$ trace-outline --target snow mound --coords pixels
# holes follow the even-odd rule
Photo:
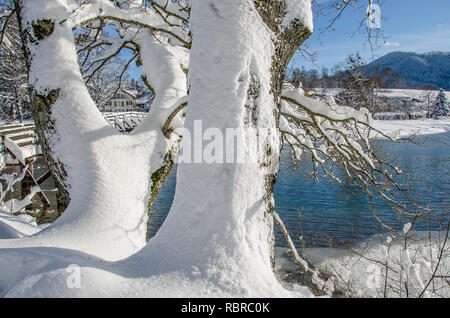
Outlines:
[[[30,217],[26,215],[19,216],[15,216],[7,212],[0,210],[0,239],[21,238],[27,236],[32,235],[40,231],[41,229],[35,222],[34,218]]]

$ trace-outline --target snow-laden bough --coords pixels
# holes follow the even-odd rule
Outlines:
[[[29,238],[0,242],[1,247],[21,247],[44,246],[74,249],[111,260],[116,260],[130,256],[145,245],[147,224],[147,205],[157,191],[154,187],[167,172],[167,166],[172,164],[172,153],[178,145],[178,137],[166,138],[162,130],[165,120],[178,100],[186,94],[186,76],[180,66],[186,59],[186,50],[169,47],[151,40],[144,29],[136,35],[136,41],[142,41],[142,53],[147,62],[144,71],[153,81],[157,97],[153,104],[152,110],[141,127],[128,136],[120,134],[104,120],[88,93],[84,80],[80,73],[72,30],[75,25],[73,17],[78,8],[76,3],[69,1],[24,1],[20,11],[21,21],[29,36],[27,42],[30,72],[30,83],[33,93],[33,115],[44,154],[62,192],[70,193],[70,202],[64,214],[48,228]],[[123,14],[122,10],[116,9],[117,14]],[[146,22],[152,24],[151,15]]]

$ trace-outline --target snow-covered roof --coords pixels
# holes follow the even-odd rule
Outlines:
[[[139,94],[137,91],[137,90],[129,88],[123,88],[120,90],[127,94],[133,97],[133,98],[137,98]]]
[[[137,104],[148,104],[154,97],[154,95],[150,92],[146,92],[140,96],[136,101]]]
[[[379,89],[375,92],[380,96],[384,96],[390,98],[406,98],[422,100],[427,98],[428,95],[430,95],[430,98],[435,98],[439,92],[438,90],[431,91],[429,90],[407,89]],[[450,97],[450,92],[446,90],[445,94],[446,92],[447,97]]]
[[[406,94],[398,92],[378,92],[379,96],[381,96],[387,98],[407,99],[413,98],[412,97]]]

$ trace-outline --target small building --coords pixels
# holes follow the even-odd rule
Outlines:
[[[104,107],[104,112],[122,112],[139,111],[136,102],[137,97],[138,93],[136,90],[126,89],[121,88],[114,96]]]

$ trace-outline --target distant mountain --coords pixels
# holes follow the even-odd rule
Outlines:
[[[428,84],[438,88],[450,89],[450,52],[431,52],[423,54],[404,52],[392,52],[380,58],[365,66],[364,73],[368,76],[373,76],[381,73],[383,69],[391,68],[392,72],[401,75],[406,81],[409,88],[421,88]],[[394,88],[407,88],[405,87],[391,87]]]

